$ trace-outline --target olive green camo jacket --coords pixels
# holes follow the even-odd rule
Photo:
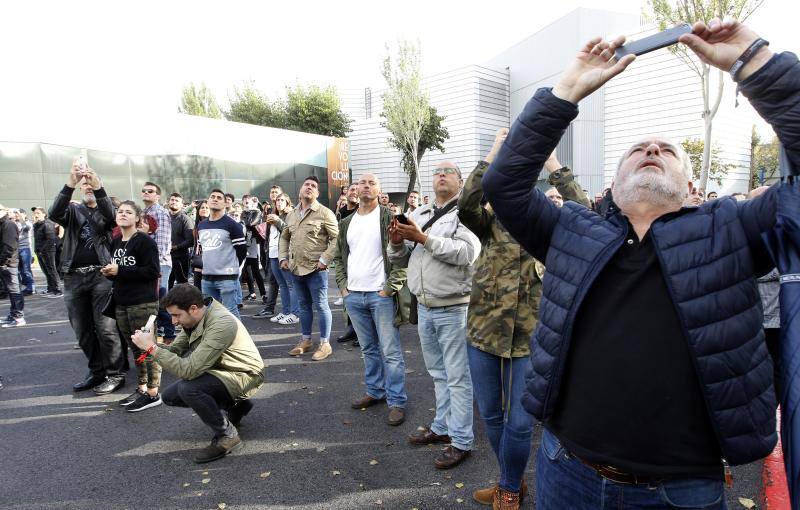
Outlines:
[[[467,337],[471,345],[485,352],[504,358],[529,356],[530,337],[538,321],[539,302],[541,295],[541,282],[545,269],[544,265],[530,255],[517,243],[497,220],[490,208],[483,207],[481,203],[483,196],[481,180],[489,165],[485,161],[481,161],[467,179],[458,204],[459,218],[480,240],[482,247],[479,258],[476,262],[468,312]],[[579,186],[574,180],[571,171],[565,167],[551,174],[550,184],[555,186],[566,200],[572,200],[585,205],[589,202]]]

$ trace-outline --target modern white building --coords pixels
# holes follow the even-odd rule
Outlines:
[[[424,81],[431,103],[445,119],[444,123],[449,132],[445,153],[431,151],[425,154],[420,163],[420,178],[423,194],[431,194],[431,170],[440,162],[446,159],[456,162],[466,175],[491,147],[496,130],[509,124],[509,84],[507,71],[474,65],[428,77]],[[351,92],[343,94],[344,110],[354,119],[353,132],[349,135],[351,152],[351,167],[354,179],[360,172],[369,171],[379,176],[384,191],[390,193],[403,193],[407,190],[408,178],[402,169],[400,153],[388,145],[389,132],[381,126],[383,119],[381,115],[383,89],[365,89],[363,104],[351,101],[354,96]]]
[[[430,195],[431,169],[444,158],[455,161],[466,175],[488,151],[497,128],[510,125],[536,90],[556,83],[563,68],[586,41],[597,35],[612,38],[622,33],[635,40],[655,31],[640,16],[592,9],[578,8],[484,63],[430,76],[425,81],[431,103],[445,119],[444,123],[451,134],[443,152],[426,153],[421,165],[422,193]],[[699,79],[678,57],[664,49],[641,57],[624,73],[581,103],[579,115],[568,129],[558,148],[559,160],[574,169],[578,181],[592,195],[610,184],[619,158],[624,150],[644,135],[665,134],[677,141],[703,137],[702,102]],[[384,190],[391,193],[405,193],[408,181],[400,162],[400,154],[387,143],[389,132],[381,126],[381,89],[369,89],[356,93],[349,91],[343,97],[347,112],[355,119],[351,136],[351,166],[354,176],[369,169],[381,178]],[[709,183],[709,190],[746,191],[749,172],[751,115],[750,108],[734,108],[735,87],[726,75],[725,95],[714,123],[714,141],[724,162],[733,166],[723,184]]]

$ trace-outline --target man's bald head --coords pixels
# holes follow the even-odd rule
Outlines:
[[[379,178],[374,173],[363,173],[358,180],[358,193],[360,204],[368,204],[374,201],[376,201],[381,193],[381,187]]]

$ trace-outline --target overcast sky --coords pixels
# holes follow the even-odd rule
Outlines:
[[[268,93],[278,94],[286,84],[303,83],[335,84],[341,89],[383,85],[379,72],[386,45],[402,37],[417,37],[422,41],[425,73],[441,72],[471,63],[481,63],[577,7],[584,6],[626,12],[641,12],[641,0],[622,0],[603,2],[575,1],[515,1],[469,2],[405,0],[401,2],[352,1],[328,2],[306,0],[289,2],[199,1],[158,1],[120,2],[71,0],[52,2],[20,1],[0,3],[0,46],[3,50],[0,90],[0,124],[35,114],[43,119],[79,115],[85,118],[101,118],[112,112],[121,116],[154,116],[176,111],[182,86],[190,82],[206,82],[223,102],[232,86],[251,80]],[[761,35],[771,41],[772,49],[799,51],[795,26],[800,10],[797,0],[766,0],[750,22]]]

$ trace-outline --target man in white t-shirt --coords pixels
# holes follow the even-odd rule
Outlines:
[[[366,394],[350,404],[353,409],[362,409],[386,401],[389,406],[388,425],[399,426],[406,419],[404,410],[407,398],[405,388],[405,365],[401,347],[398,326],[400,322],[399,305],[399,292],[406,280],[406,271],[391,264],[387,256],[388,230],[392,217],[391,211],[377,202],[381,193],[379,180],[375,175],[367,173],[361,176],[358,182],[359,206],[355,213],[342,220],[339,225],[339,235],[337,239],[337,253],[334,259],[337,282],[364,356]]]

